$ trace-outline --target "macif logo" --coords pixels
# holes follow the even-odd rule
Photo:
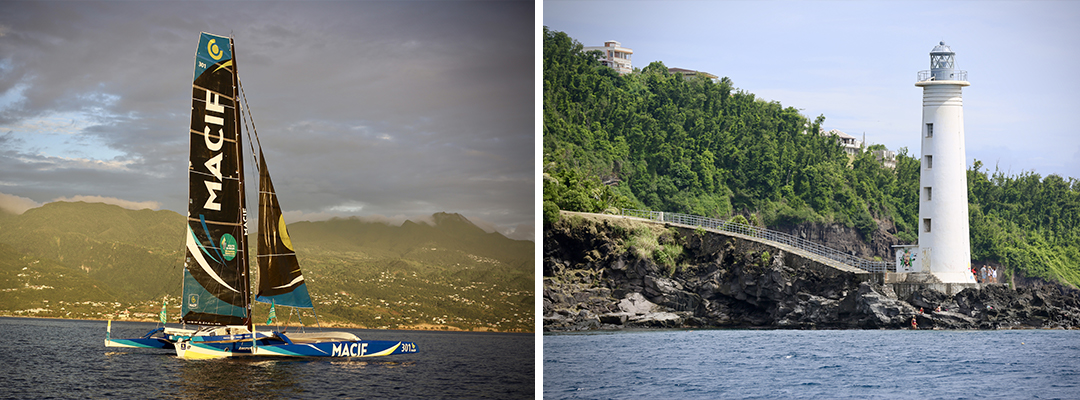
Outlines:
[[[221,150],[225,140],[224,139],[222,130],[224,123],[224,117],[214,116],[209,112],[220,113],[225,113],[225,107],[220,104],[220,96],[208,90],[206,91],[205,108],[206,112],[204,118],[206,125],[204,129],[204,141],[207,149],[213,152],[217,152]],[[211,174],[218,181],[204,181],[209,196],[203,208],[217,211],[221,211],[221,204],[217,202],[217,191],[222,190],[222,181],[221,165],[223,158],[223,153],[218,153],[203,164]],[[211,138],[211,125],[217,126],[217,140],[215,143]]]
[[[211,57],[215,60],[219,60],[223,57],[223,53],[216,43],[216,39],[210,39],[207,45],[207,49]]]

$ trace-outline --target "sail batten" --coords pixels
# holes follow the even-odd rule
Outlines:
[[[192,130],[189,132],[192,134],[206,136],[204,132],[200,132]],[[230,143],[235,143],[235,140],[227,139],[221,139],[224,140]],[[220,138],[217,136],[211,136],[211,138],[216,139]]]
[[[228,222],[210,221],[206,221],[207,226],[208,225],[212,225],[233,226],[237,226],[235,227],[241,226],[241,223],[235,222]],[[191,222],[198,222],[201,221],[197,218],[189,218],[188,221]]]

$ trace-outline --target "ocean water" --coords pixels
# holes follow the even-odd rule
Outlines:
[[[177,358],[172,350],[107,348],[103,344],[106,326],[105,321],[94,321],[0,318],[0,399],[55,398],[160,398],[164,399],[275,398],[483,398],[498,399],[533,398],[535,388],[534,334],[517,334],[333,329],[352,332],[365,339],[403,340],[416,342],[420,353],[370,358],[306,358],[302,359],[252,358],[208,360],[185,360]],[[139,337],[157,326],[152,323],[114,322],[112,331],[113,337]]]
[[[842,399],[889,398],[912,399],[961,399],[1080,398],[1080,331],[909,331],[848,330],[834,331],[721,330],[667,330],[602,333],[544,334],[543,339],[543,390],[545,399],[642,399],[657,398],[756,399],[787,398]]]

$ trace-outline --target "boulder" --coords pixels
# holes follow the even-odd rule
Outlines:
[[[858,326],[866,328],[899,328],[910,321],[910,316],[916,312],[911,305],[882,293],[882,286],[863,281],[859,286],[856,301],[856,311],[861,317],[858,322]]]
[[[657,309],[657,305],[644,298],[644,296],[640,293],[632,293],[628,295],[618,303],[618,309],[625,313],[632,315],[642,315],[650,313]]]
[[[663,328],[673,328],[682,326],[683,318],[678,315],[678,314],[670,312],[657,312],[631,318],[628,322],[636,326],[642,327]]]

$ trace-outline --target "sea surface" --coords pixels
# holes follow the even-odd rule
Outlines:
[[[176,358],[174,350],[111,348],[104,347],[106,321],[0,318],[0,399],[59,398],[158,398],[166,399],[273,398],[482,398],[499,399],[532,398],[535,390],[534,334],[526,334],[334,329],[352,332],[363,339],[414,341],[419,353],[369,358],[249,358],[206,360],[187,360]],[[113,322],[112,338],[139,337],[158,326],[152,323]]]
[[[820,331],[734,330],[668,330],[600,333],[543,334],[543,390],[545,399],[618,399],[691,398],[724,399],[761,398],[862,399],[871,398],[930,399],[1023,399],[1080,398],[1080,331],[1021,330],[1007,331],[912,331],[846,330]]]

